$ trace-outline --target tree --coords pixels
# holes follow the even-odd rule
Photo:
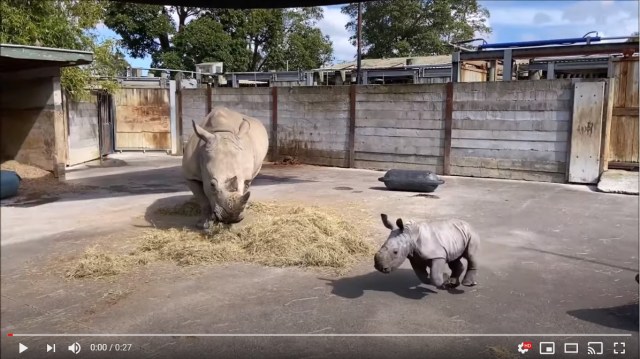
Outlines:
[[[478,4],[477,0],[379,0],[363,3],[362,22],[362,39],[363,57],[376,58],[438,55],[450,53],[451,46],[447,43],[474,39],[474,34],[489,34],[492,30],[485,24],[490,12]],[[350,4],[342,7],[342,12],[350,16],[351,20],[347,23],[346,28],[352,33],[351,42],[356,45],[357,4]]]
[[[0,11],[2,18],[0,25],[0,42],[22,45],[31,45],[89,51],[94,52],[94,62],[90,65],[79,67],[68,67],[62,69],[61,82],[62,87],[73,97],[83,97],[88,94],[89,88],[97,86],[113,92],[117,87],[117,83],[113,77],[122,73],[128,65],[124,59],[124,54],[118,51],[113,41],[98,42],[96,36],[89,31],[99,23],[105,11],[100,0],[3,0],[0,4]]]
[[[194,71],[196,63],[220,61],[224,62],[226,71],[260,71],[265,69],[278,70],[286,69],[288,63],[290,68],[307,68],[318,67],[331,60],[333,51],[331,41],[318,30],[314,28],[316,21],[322,18],[322,8],[286,9],[256,9],[252,10],[208,9],[131,4],[111,2],[107,7],[106,25],[122,37],[123,47],[134,57],[144,57],[148,55],[152,57],[152,67],[188,70]]]

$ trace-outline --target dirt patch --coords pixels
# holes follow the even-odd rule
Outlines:
[[[14,160],[10,160],[0,164],[0,169],[16,172],[21,179],[18,192],[17,197],[35,198],[40,196],[60,194],[67,192],[74,192],[79,190],[88,189],[89,187],[81,185],[68,183],[60,180],[54,177],[53,173],[34,166],[20,163]]]
[[[210,265],[229,263],[254,263],[274,267],[308,267],[329,270],[339,275],[344,273],[361,258],[372,255],[375,250],[363,226],[366,220],[344,220],[337,209],[284,204],[252,202],[247,206],[247,223],[239,226],[218,226],[206,233],[185,228],[179,229],[150,229],[131,239],[135,244],[135,248],[126,253],[91,247],[65,272],[68,278],[105,278],[125,273],[136,267],[143,266],[155,261],[169,261],[179,266]],[[176,215],[197,215],[199,210],[191,200],[181,205],[157,211]],[[354,208],[349,213],[363,213]]]
[[[508,359],[517,358],[517,357],[516,353],[515,355],[512,349],[508,349],[504,347],[500,346],[493,346],[485,348],[485,352],[486,352],[494,358],[499,359]]]

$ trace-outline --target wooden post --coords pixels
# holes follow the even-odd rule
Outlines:
[[[452,124],[453,102],[453,82],[448,82],[446,85],[446,97],[444,123],[445,134],[444,143],[443,168],[443,175],[450,175],[450,171],[452,134]]]
[[[210,85],[208,83],[207,86],[207,95],[206,112],[205,116],[209,115],[212,109],[212,89]]]
[[[272,123],[271,134],[271,161],[275,163],[278,159],[278,88],[279,87],[275,86],[271,88],[272,102],[272,118],[271,125]]]
[[[602,129],[601,157],[600,164],[600,174],[607,170],[608,170],[609,150],[609,145],[611,134],[611,127],[613,111],[613,108],[615,100],[616,78],[612,77],[606,80],[606,86],[607,90],[605,95],[604,102],[603,120]]]
[[[356,95],[357,85],[350,85],[349,90],[350,107],[349,116],[348,150],[347,157],[347,168],[355,168],[355,139],[356,117]]]

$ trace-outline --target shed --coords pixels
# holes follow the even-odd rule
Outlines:
[[[63,177],[68,154],[67,147],[65,117],[62,89],[60,83],[61,67],[91,64],[93,60],[93,53],[84,51],[10,44],[0,44],[0,127],[0,161],[13,160],[39,167],[45,170],[52,171],[56,177]]]

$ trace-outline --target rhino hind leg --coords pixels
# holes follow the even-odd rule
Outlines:
[[[464,266],[460,258],[448,263],[448,265],[452,272],[448,280],[445,280],[445,286],[449,288],[457,288],[460,284],[460,279],[459,279],[462,274],[464,270]]]
[[[202,187],[202,182],[194,180],[187,180],[188,186],[193,193],[198,204],[200,205],[201,213],[200,217],[196,225],[200,229],[208,229],[212,227],[215,223],[212,214],[212,210],[208,199]]]
[[[466,272],[462,281],[462,285],[469,287],[472,287],[477,284],[476,277],[478,273],[478,263],[476,259],[476,253],[478,250],[478,245],[475,239],[476,238],[472,238],[463,255],[463,256],[467,261],[467,274]]]

